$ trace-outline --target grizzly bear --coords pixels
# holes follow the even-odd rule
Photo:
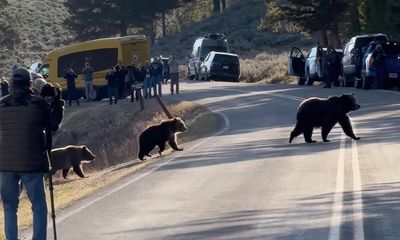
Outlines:
[[[183,151],[183,148],[179,148],[177,143],[176,138],[177,133],[184,132],[188,129],[183,121],[183,120],[176,116],[175,118],[162,121],[160,124],[154,125],[148,127],[143,131],[139,137],[139,152],[138,156],[140,160],[145,160],[144,156],[152,157],[149,153],[153,150],[155,146],[159,146],[159,152],[160,156],[165,149],[165,144],[167,140],[169,144],[174,150]]]
[[[62,170],[62,174],[65,180],[72,166],[74,172],[81,178],[86,178],[82,168],[82,163],[92,162],[96,157],[85,145],[80,146],[70,145],[65,147],[53,149],[51,152],[51,161],[50,161],[52,169],[51,174],[55,174],[58,170]]]
[[[328,98],[320,98],[314,97],[304,100],[299,106],[297,113],[297,123],[290,135],[289,143],[291,143],[293,139],[303,133],[304,138],[307,143],[317,142],[312,139],[313,128],[321,127],[323,142],[329,142],[327,137],[333,127],[338,123],[340,124],[345,134],[355,140],[361,139],[354,134],[349,116],[347,115],[350,111],[354,111],[360,108],[360,105],[356,103],[356,100],[353,94],[344,94],[340,96],[331,96]]]

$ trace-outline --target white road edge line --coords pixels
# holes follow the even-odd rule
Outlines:
[[[353,180],[353,219],[354,229],[353,234],[354,240],[364,240],[363,215],[363,211],[362,190],[361,177],[359,165],[358,148],[357,142],[354,140],[352,140],[352,158]]]
[[[116,192],[121,190],[126,187],[134,183],[143,178],[167,164],[171,161],[183,155],[184,155],[184,153],[180,153],[158,165],[152,168],[147,172],[115,188],[114,188],[105,194],[96,198],[93,199],[75,209],[56,219],[56,223],[60,223],[75,214],[81,211],[85,208],[90,206],[99,201],[111,195]],[[224,119],[225,123],[225,127],[221,130],[213,135],[204,139],[186,150],[188,152],[192,152],[189,150],[197,148],[200,145],[204,145],[204,143],[210,140],[210,139],[223,133],[228,129],[229,129],[230,125],[229,119],[223,113],[215,112],[218,114]],[[51,224],[50,223],[48,229],[52,228]]]
[[[342,219],[343,200],[344,182],[344,170],[345,148],[345,135],[343,134],[341,135],[340,144],[339,155],[338,160],[337,171],[336,186],[333,199],[331,221],[329,235],[329,240],[340,240],[340,230]]]

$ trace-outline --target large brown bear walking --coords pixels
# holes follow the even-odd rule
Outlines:
[[[73,170],[80,178],[86,178],[82,168],[82,163],[89,162],[93,161],[96,157],[85,145],[80,146],[70,145],[63,148],[56,148],[51,151],[51,165],[52,169],[51,174],[55,174],[58,170],[62,170],[63,177],[66,178],[71,168],[73,168]]]
[[[154,149],[155,145],[159,147],[159,152],[160,156],[165,149],[165,144],[168,140],[169,145],[175,150],[180,151],[184,150],[178,147],[178,145],[176,141],[176,137],[177,133],[184,132],[188,129],[185,124],[180,118],[176,117],[176,118],[165,120],[159,124],[150,126],[143,131],[139,137],[139,152],[138,156],[140,160],[145,160],[144,156],[152,157],[148,154]]]
[[[317,142],[312,139],[313,128],[320,127],[322,128],[322,138],[324,142],[329,142],[327,137],[333,127],[338,123],[340,124],[345,134],[355,140],[361,139],[354,134],[349,116],[347,115],[350,111],[354,111],[360,108],[360,105],[356,103],[356,100],[353,94],[344,94],[340,96],[332,96],[328,98],[319,98],[315,97],[304,100],[300,105],[298,109],[296,126],[290,135],[289,143],[291,143],[293,139],[303,133],[306,142],[308,143]]]

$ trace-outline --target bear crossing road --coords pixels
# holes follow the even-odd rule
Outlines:
[[[360,138],[355,136],[352,127],[350,119],[347,114],[351,111],[359,110],[360,106],[356,101],[354,95],[350,94],[344,94],[340,96],[332,96],[326,99],[313,97],[305,100],[301,103],[298,109],[296,126],[290,135],[289,143],[293,142],[293,139],[303,133],[306,142],[308,143],[317,142],[312,139],[313,128],[322,127],[322,138],[325,143],[330,141],[326,138],[334,126],[339,123],[345,134],[355,140],[359,140]]]

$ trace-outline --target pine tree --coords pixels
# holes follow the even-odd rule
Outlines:
[[[341,47],[340,32],[340,25],[343,16],[349,6],[348,1],[344,0],[281,0],[273,11],[271,11],[275,16],[276,21],[280,21],[284,20],[293,24],[302,30],[311,34],[319,33],[320,43],[323,45],[331,45],[336,48]]]
[[[65,4],[69,10],[71,17],[66,22],[69,27],[76,32],[81,40],[85,40],[118,35],[123,36],[127,35],[129,28],[137,26],[151,25],[149,21],[153,22],[159,19],[159,12],[163,15],[170,10],[174,8],[179,7],[182,2],[188,2],[189,0],[182,1],[176,0],[135,0],[137,1],[125,0],[116,1],[110,0],[93,0],[89,1],[73,0],[67,0]]]

